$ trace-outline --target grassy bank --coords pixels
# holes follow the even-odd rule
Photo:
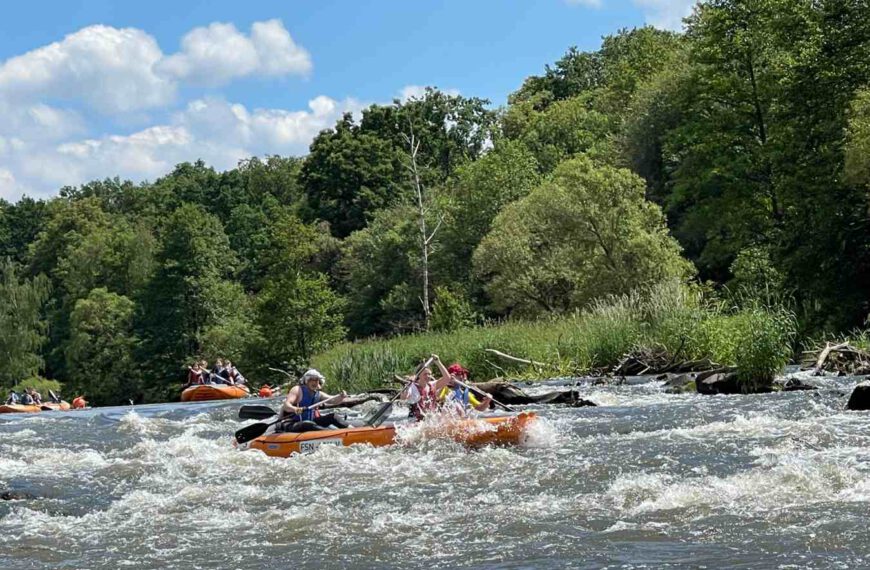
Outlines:
[[[444,333],[422,333],[386,339],[341,344],[315,357],[312,363],[340,386],[353,391],[380,386],[394,374],[410,371],[431,353],[436,353],[446,362],[459,361],[471,370],[474,379],[481,380],[495,376],[534,378],[579,375],[611,368],[627,353],[636,350],[652,350],[680,360],[709,359],[719,364],[737,366],[742,380],[750,390],[753,385],[766,383],[782,370],[791,355],[796,326],[792,313],[784,308],[768,306],[746,299],[740,301],[705,298],[698,290],[671,282],[648,289],[600,301],[585,311],[571,316],[531,322],[508,322]],[[540,367],[508,362],[487,353],[486,348],[546,364]]]

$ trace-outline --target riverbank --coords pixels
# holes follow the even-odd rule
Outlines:
[[[410,371],[429,354],[436,353],[446,362],[458,361],[467,367],[476,381],[498,376],[522,379],[603,374],[615,368],[627,353],[655,354],[657,358],[672,362],[708,360],[719,365],[734,367],[748,392],[769,383],[792,358],[797,325],[793,314],[785,307],[763,304],[749,297],[738,299],[713,298],[696,288],[669,282],[651,288],[599,301],[583,312],[531,322],[511,321],[448,332],[421,333],[390,338],[340,344],[314,357],[312,364],[336,382],[334,386],[353,392],[380,387],[398,371]],[[497,353],[510,355],[529,362],[505,358]]]

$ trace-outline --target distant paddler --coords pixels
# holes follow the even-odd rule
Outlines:
[[[348,396],[344,391],[334,397],[320,390],[325,383],[325,377],[315,369],[310,369],[301,377],[299,383],[290,390],[282,406],[280,413],[281,421],[278,425],[278,431],[293,432],[300,432],[326,429],[332,426],[339,428],[345,428],[349,425],[334,413],[321,414],[317,405],[327,400],[331,400],[338,404]]]

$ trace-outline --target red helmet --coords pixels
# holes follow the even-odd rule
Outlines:
[[[449,366],[447,370],[450,374],[463,377],[468,377],[469,371],[463,367],[458,363],[454,363]]]

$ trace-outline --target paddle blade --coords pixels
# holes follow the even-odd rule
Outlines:
[[[263,405],[243,405],[239,410],[239,419],[256,419],[258,420],[267,419],[276,415],[276,412],[271,407]]]
[[[235,439],[238,444],[244,444],[264,434],[273,423],[256,423],[236,431],[234,435]]]
[[[365,422],[366,425],[373,427],[378,427],[388,417],[393,406],[393,402],[391,401],[384,404],[369,417]]]

